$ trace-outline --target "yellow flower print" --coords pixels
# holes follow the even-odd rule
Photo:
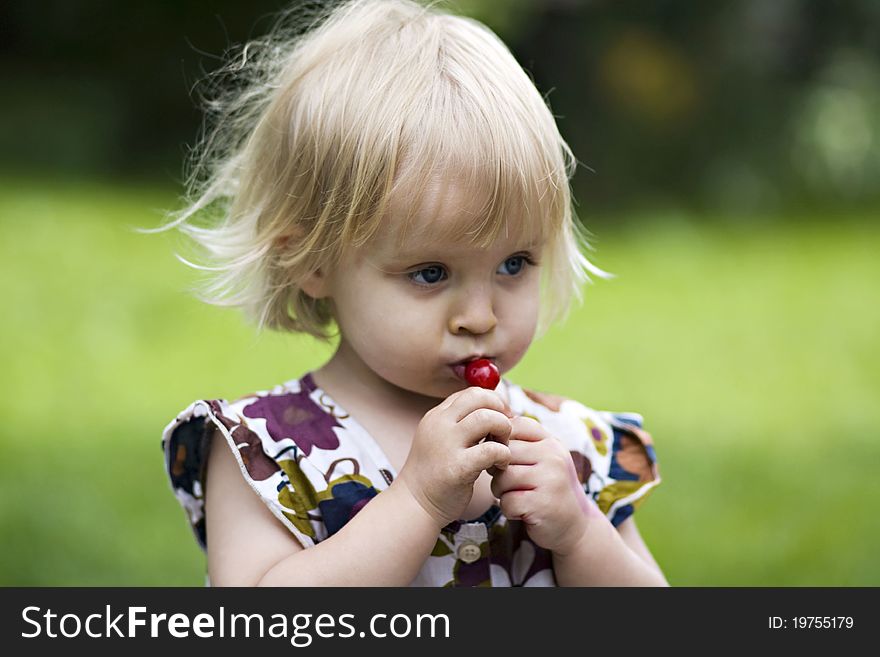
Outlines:
[[[290,484],[282,488],[278,494],[278,501],[282,505],[284,514],[294,525],[301,532],[314,539],[316,535],[310,521],[308,511],[318,508],[317,492],[294,459],[278,460],[279,465],[289,478]]]

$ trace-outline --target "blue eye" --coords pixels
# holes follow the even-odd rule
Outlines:
[[[513,266],[510,275],[514,276],[520,273],[521,270],[525,267],[526,261],[525,256],[519,255],[507,259],[503,264],[502,267],[512,262],[518,263],[518,266]]]
[[[433,265],[407,274],[408,279],[417,285],[424,287],[430,287],[434,286],[445,278],[445,271],[443,267],[439,265]],[[507,276],[514,277],[519,276],[527,265],[537,265],[536,261],[528,254],[523,254],[510,257],[505,261],[499,269],[499,273],[505,273],[501,271],[504,267],[508,267]]]
[[[420,285],[425,286],[433,285],[442,280],[443,271],[442,267],[434,265],[408,274],[408,277],[414,282]],[[420,281],[416,280],[416,277],[425,273],[425,281]]]

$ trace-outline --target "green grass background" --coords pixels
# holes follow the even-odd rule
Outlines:
[[[663,481],[636,514],[642,534],[673,585],[719,586],[880,585],[880,478],[880,348],[880,302],[880,230],[874,217],[860,216],[697,222],[670,212],[650,222],[605,223],[597,232],[595,262],[618,276],[585,288],[585,303],[533,347],[509,377],[522,385],[571,396],[595,408],[641,412],[655,440]],[[159,446],[162,428],[196,397],[234,397],[293,378],[325,361],[331,350],[307,338],[267,334],[257,338],[235,311],[204,306],[185,293],[195,275],[172,257],[181,239],[176,234],[140,235],[131,227],[158,225],[161,209],[174,206],[174,190],[87,182],[0,178],[0,257],[3,315],[0,331],[3,393],[0,397],[0,585],[202,585],[205,561],[168,486]]]

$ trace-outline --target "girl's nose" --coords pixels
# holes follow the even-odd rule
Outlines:
[[[454,334],[465,332],[473,334],[484,334],[492,330],[497,324],[497,319],[494,313],[492,295],[487,285],[478,290],[474,289],[464,290],[449,319],[449,330]]]

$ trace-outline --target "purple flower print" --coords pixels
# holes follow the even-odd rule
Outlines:
[[[341,427],[334,417],[312,401],[306,389],[301,392],[277,395],[273,394],[261,397],[243,409],[245,417],[265,419],[268,433],[276,441],[292,439],[305,455],[309,455],[313,447],[329,450],[339,448],[339,441],[332,427]]]
[[[579,452],[575,451],[570,451],[570,452],[577,475],[578,481],[583,484],[587,483],[593,471],[590,460],[585,456]]]
[[[478,560],[469,564],[461,560],[457,561],[454,567],[454,574],[455,580],[454,587],[468,587],[491,586],[490,561],[487,557],[483,557]]]
[[[525,523],[519,520],[509,520],[500,531],[490,534],[490,542],[491,562],[502,567],[507,571],[513,586],[521,586],[531,577],[541,571],[552,567],[552,553],[532,542],[528,535]],[[530,543],[534,551],[534,557],[525,573],[515,572],[516,553],[523,548],[523,543]]]

